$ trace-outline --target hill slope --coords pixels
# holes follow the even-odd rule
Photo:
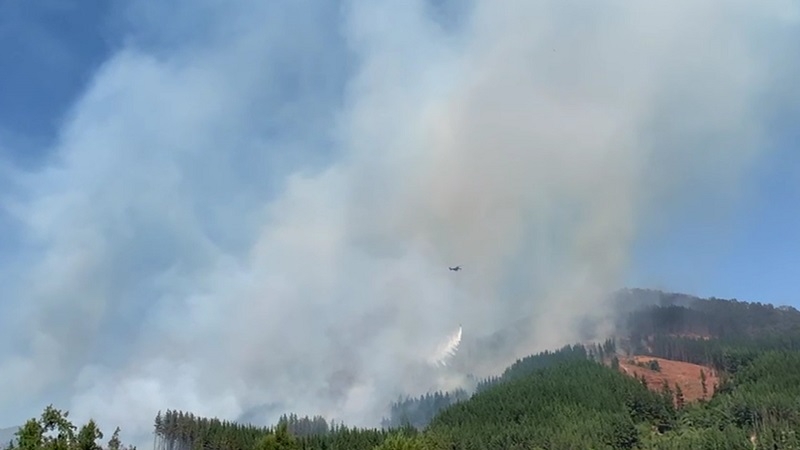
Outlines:
[[[534,448],[538,446],[554,448],[591,448],[600,444],[616,448],[633,448],[640,440],[636,424],[645,424],[666,432],[674,425],[675,413],[670,400],[647,389],[633,379],[588,360],[561,363],[537,371],[527,376],[494,386],[476,395],[470,400],[450,407],[435,418],[430,426],[429,432],[452,444],[454,448]]]
[[[712,395],[720,372],[734,373],[745,361],[766,350],[800,350],[800,312],[790,307],[776,307],[767,304],[742,302],[737,300],[705,299],[683,294],[641,289],[625,289],[616,293],[613,303],[620,313],[617,323],[618,333],[614,338],[599,346],[590,346],[591,357],[609,362],[611,354],[618,354],[621,370],[646,376],[649,387],[660,390],[665,380],[673,389],[676,383],[681,387],[686,401],[691,402],[703,397],[700,369],[704,369],[707,396]],[[427,424],[437,411],[464,398],[461,392],[442,393],[410,399],[401,399],[393,405],[390,416],[382,422],[387,426],[397,426],[407,423],[420,428]],[[492,383],[513,377],[514,372],[529,373],[532,368],[542,368],[565,356],[562,349],[556,352],[545,352],[522,359],[507,369],[502,376],[490,378],[479,383],[478,390]],[[664,369],[660,372],[633,369],[635,364],[627,364],[628,359],[664,361]],[[515,327],[507,333],[496,336],[497,341],[511,340],[522,331]],[[582,348],[571,356],[586,358],[586,348]]]
[[[627,313],[620,322],[623,333],[600,344],[574,345],[522,358],[498,375],[479,382],[473,396],[465,392],[439,393],[398,402],[386,424],[389,429],[359,429],[326,422],[325,418],[286,416],[274,427],[257,427],[195,416],[190,413],[168,411],[155,417],[156,450],[345,449],[351,450],[426,449],[569,449],[573,448],[622,449],[779,449],[800,448],[800,314],[794,309],[716,299],[707,300],[646,290],[646,305],[633,309],[632,297],[625,298]],[[58,448],[78,450],[92,446],[78,438]],[[701,372],[705,378],[706,391],[703,395]],[[47,424],[49,411],[38,423]],[[27,432],[36,434],[37,426],[30,426]],[[46,444],[30,450],[49,449]]]

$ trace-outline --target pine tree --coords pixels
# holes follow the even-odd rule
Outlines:
[[[50,450],[69,450],[70,445],[74,439],[74,434],[76,427],[68,419],[68,412],[62,411],[50,405],[45,408],[40,420],[42,429],[44,434],[43,443],[43,448]]]
[[[121,446],[121,442],[119,438],[120,427],[117,427],[108,442],[108,450],[120,450]]]
[[[682,410],[685,405],[685,400],[683,392],[679,384],[675,382],[675,396],[676,408],[680,410],[681,408]]]
[[[700,373],[701,385],[702,389],[703,399],[706,399],[707,393],[706,375],[704,371],[704,370],[701,369]]]
[[[96,443],[97,440],[103,438],[103,434],[91,418],[88,423],[81,427],[77,437],[77,444],[78,450],[102,450],[102,447]]]
[[[16,435],[18,443],[18,450],[39,450],[42,448],[44,431],[38,420],[31,418],[17,431]]]

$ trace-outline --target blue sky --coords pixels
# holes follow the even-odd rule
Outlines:
[[[640,287],[652,287],[689,293],[708,297],[727,298],[758,302],[800,306],[800,295],[794,281],[800,277],[800,211],[797,207],[800,202],[800,152],[796,151],[797,129],[784,129],[776,131],[780,139],[774,152],[765,157],[754,170],[756,174],[749,183],[747,197],[720,217],[705,218],[702,211],[691,212],[676,215],[668,230],[647,241],[638,243],[633,272],[630,276],[630,284]]]
[[[369,425],[388,397],[441,386],[409,384],[422,350],[444,338],[461,322],[467,337],[491,332],[524,312],[537,312],[530,352],[571,341],[576,317],[595,311],[600,292],[625,285],[800,306],[796,280],[800,273],[800,126],[800,93],[796,85],[800,51],[797,8],[780,0],[755,3],[677,2],[649,6],[610,2],[608,9],[567,2],[518,4],[501,11],[489,1],[305,1],[282,5],[277,2],[170,0],[135,3],[76,1],[0,2],[0,282],[7,286],[1,307],[0,385],[26,385],[16,392],[0,393],[0,405],[21,401],[25,408],[0,411],[0,423],[15,423],[56,397],[80,417],[91,415],[145,434],[155,411],[169,407],[231,418],[277,403],[304,415],[336,411],[351,423]],[[436,270],[456,263],[466,267],[458,281]],[[308,331],[300,336],[287,326],[306,322]]]
[[[115,43],[114,29],[109,26],[112,2],[97,0],[88,1],[44,2],[3,2],[0,6],[0,28],[3,50],[0,58],[3,108],[0,112],[0,129],[4,138],[14,144],[7,152],[19,163],[35,163],[52,144],[59,122],[72,103],[89,82],[93,73],[109,54]]]

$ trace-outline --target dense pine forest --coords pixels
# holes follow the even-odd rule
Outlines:
[[[480,381],[474,391],[435,392],[416,398],[402,398],[392,405],[381,429],[359,429],[317,417],[283,416],[276,425],[260,427],[196,416],[186,411],[158,411],[154,421],[153,450],[341,449],[800,449],[800,312],[792,308],[732,300],[704,299],[655,291],[628,290],[620,294],[621,315],[617,336],[601,342],[575,344],[523,358],[494,377]],[[104,447],[97,443],[105,438],[93,421],[78,427],[68,421],[68,414],[49,406],[40,417],[31,419],[20,429],[11,447],[29,450],[121,450],[118,428]],[[693,382],[702,383],[703,396],[691,399],[684,394],[685,379],[671,378],[666,363],[691,364]],[[655,385],[639,375],[661,376],[662,384]]]

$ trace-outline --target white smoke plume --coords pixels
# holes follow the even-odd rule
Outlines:
[[[778,108],[790,63],[783,53],[797,42],[797,5],[787,1],[532,2],[385,0],[271,2],[169,0],[138,3],[129,10],[125,45],[100,68],[62,126],[50,161],[33,171],[12,170],[14,188],[3,190],[2,205],[23,237],[11,258],[3,257],[5,314],[0,379],[0,421],[15,425],[53,401],[77,418],[96,417],[105,430],[120,425],[126,435],[147,441],[156,411],[169,408],[232,419],[266,405],[274,406],[259,419],[273,421],[280,413],[323,414],[356,425],[377,425],[388,404],[400,394],[414,395],[448,384],[436,377],[416,378],[430,347],[461,322],[471,337],[489,334],[522,317],[533,317],[522,341],[500,360],[473,366],[481,375],[499,371],[516,357],[575,340],[581,319],[602,312],[602,295],[619,286],[628,268],[632,242],[690,195],[713,205],[739,185],[749,165],[762,154],[763,122]],[[446,268],[455,263],[467,268],[455,274]]]

